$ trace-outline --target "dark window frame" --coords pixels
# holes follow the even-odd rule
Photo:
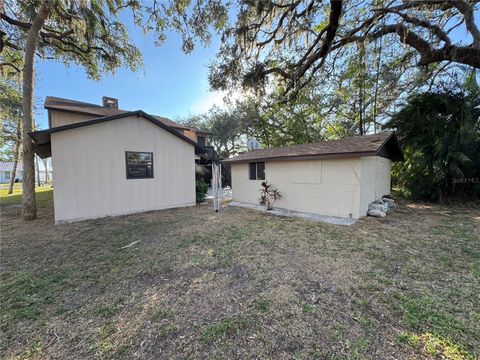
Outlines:
[[[261,161],[263,162],[253,162],[249,163],[249,180],[257,181],[260,180],[265,180],[266,174],[265,176],[265,171],[266,167],[265,166],[265,162]],[[258,164],[263,164],[263,178],[259,177],[259,168]],[[252,165],[254,165],[255,172],[255,176],[252,178],[252,172],[253,168]]]
[[[140,179],[149,179],[154,178],[154,157],[153,152],[137,151],[125,151],[125,162],[126,178],[127,180]],[[151,157],[151,175],[149,176],[132,176],[130,175],[128,159],[129,154],[133,154],[131,153],[138,154],[149,154]]]

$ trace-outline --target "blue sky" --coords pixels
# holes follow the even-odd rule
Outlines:
[[[99,104],[103,95],[118,98],[120,108],[130,110],[136,110],[140,109],[153,114],[165,116],[173,119],[186,116],[190,113],[201,113],[206,111],[214,104],[222,104],[223,94],[210,92],[208,81],[208,64],[215,55],[220,44],[218,37],[214,38],[210,46],[206,48],[199,43],[192,54],[186,55],[181,50],[181,37],[175,33],[170,34],[165,42],[159,47],[154,46],[154,39],[152,35],[145,36],[141,30],[135,27],[131,27],[131,37],[143,54],[144,67],[135,73],[126,69],[119,69],[115,75],[103,75],[100,81],[89,80],[81,66],[72,65],[67,67],[63,63],[50,60],[36,60],[37,81],[35,97],[39,105],[36,114],[36,121],[42,129],[48,127],[47,112],[42,108],[46,96],[55,96]]]

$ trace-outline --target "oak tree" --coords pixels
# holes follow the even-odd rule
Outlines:
[[[321,69],[342,64],[348,54],[374,51],[372,45],[382,38],[386,43],[383,56],[387,62],[413,60],[419,68],[449,62],[480,68],[480,31],[476,22],[474,13],[479,1],[475,0],[378,0],[374,1],[356,0],[331,0],[327,2],[311,0],[295,0],[267,1],[245,1],[240,3],[236,24],[225,31],[222,45],[216,61],[211,65],[210,82],[214,89],[227,89],[241,85],[262,89],[272,78],[284,87],[285,95],[296,96],[299,90],[316,79]],[[463,32],[469,35],[460,40],[452,34]],[[373,65],[366,62],[365,66]]]

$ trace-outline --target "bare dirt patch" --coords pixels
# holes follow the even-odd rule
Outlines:
[[[348,228],[292,218],[281,218],[241,208],[227,207],[216,215],[208,205],[139,214],[57,226],[53,225],[51,192],[40,196],[39,220],[26,223],[21,220],[17,201],[11,199],[1,205],[1,358],[124,358],[128,359],[189,358],[393,358],[431,357],[472,358],[480,355],[478,295],[480,291],[480,210],[471,206],[446,207],[424,204],[402,204],[396,212],[384,219],[367,218]]]

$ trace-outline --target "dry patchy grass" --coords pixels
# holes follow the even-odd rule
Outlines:
[[[227,207],[215,215],[207,205],[103,219],[57,226],[53,225],[51,191],[39,193],[39,220],[26,223],[20,219],[19,197],[2,198],[1,215],[2,240],[0,298],[1,302],[1,330],[0,357],[7,359],[135,358],[229,358],[299,359],[310,358],[474,358],[480,355],[480,306],[480,215],[478,207],[466,206],[445,207],[414,204],[404,204],[385,220],[366,218],[350,228],[290,218],[282,218],[241,208]],[[126,249],[121,247],[138,240],[137,244]]]

